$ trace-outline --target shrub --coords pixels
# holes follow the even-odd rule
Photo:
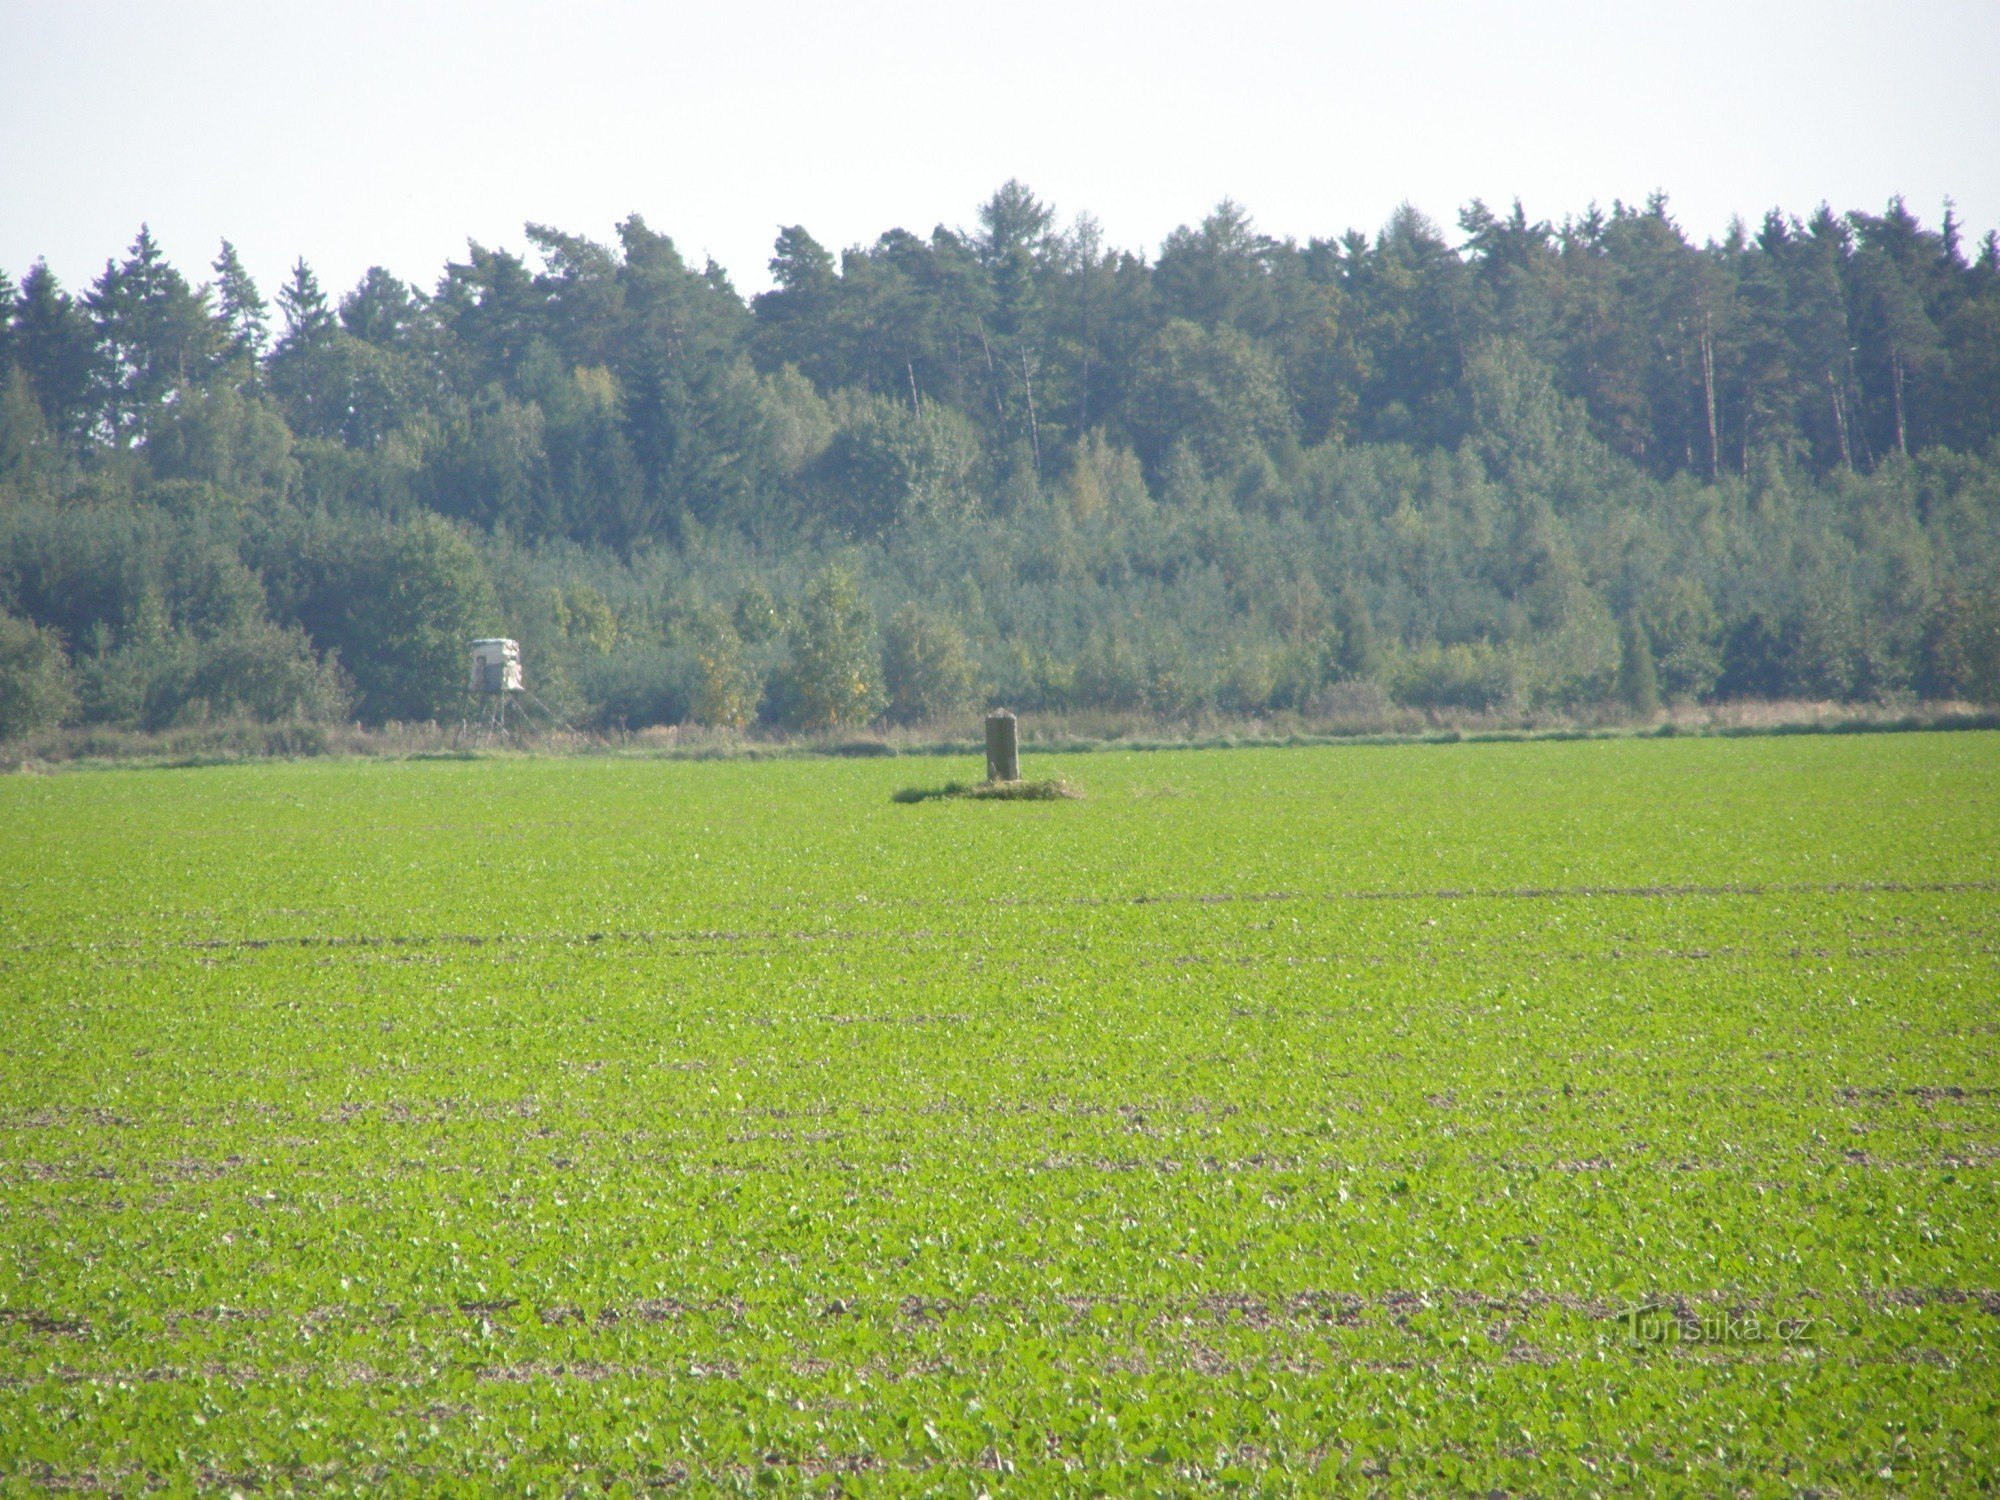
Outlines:
[[[691,715],[696,722],[717,727],[741,728],[754,719],[763,687],[743,641],[725,611],[713,606],[702,614],[697,624],[695,653],[697,669]]]
[[[1990,586],[1967,596],[1951,586],[1944,589],[1928,623],[1921,649],[1920,683],[1927,695],[1940,698],[1961,698],[1984,703],[2000,703],[2000,588]]]
[[[884,636],[883,681],[889,699],[888,717],[898,723],[909,724],[939,719],[963,709],[972,697],[974,675],[963,632],[951,620],[911,603],[893,617]]]
[[[792,637],[790,655],[779,686],[780,715],[788,727],[808,732],[824,732],[867,722],[882,704],[873,612],[859,594],[854,574],[839,565],[828,565],[808,585]]]
[[[587,660],[580,668],[581,690],[596,707],[596,718],[604,724],[634,728],[681,723],[692,716],[698,689],[700,669],[695,653],[644,640],[621,640],[610,653]]]
[[[350,700],[338,665],[316,656],[304,631],[260,622],[198,643],[185,679],[186,702],[174,717],[185,717],[186,703],[205,704],[208,717],[243,718],[263,723],[296,720],[331,723],[345,718]]]
[[[77,697],[71,685],[68,659],[57,633],[0,613],[0,741],[58,725],[77,709]]]
[[[181,725],[227,721],[270,723],[285,721],[335,722],[344,718],[350,705],[344,675],[334,661],[316,655],[304,631],[257,620],[205,637],[182,631],[149,635],[84,663],[80,671],[85,719],[91,722],[155,731]]]
[[[462,700],[466,682],[468,641],[480,633],[493,612],[490,588],[480,557],[467,539],[442,518],[426,513],[386,534],[364,557],[355,572],[341,640],[343,662],[356,681],[362,714],[371,721],[418,721],[439,717]]]
[[[1517,696],[1516,668],[1510,656],[1487,642],[1438,647],[1432,644],[1404,658],[1393,675],[1392,694],[1398,703],[1425,709],[1460,709],[1482,711],[1502,707]]]

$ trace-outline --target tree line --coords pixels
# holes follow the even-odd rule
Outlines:
[[[1778,213],[1696,245],[1659,198],[1549,223],[1471,203],[1451,236],[1407,206],[1377,232],[1298,242],[1268,237],[1232,202],[1137,255],[1008,182],[965,229],[895,230],[835,255],[798,225],[776,236],[770,290],[750,298],[633,215],[607,244],[529,224],[526,255],[475,244],[426,291],[377,268],[334,296],[302,259],[268,303],[228,241],[199,282],[171,265],[146,229],[86,288],[68,292],[42,262],[0,283],[0,735],[65,721],[157,728],[213,718],[419,720],[458,712],[467,636],[521,637],[539,690],[571,717],[607,724],[772,722],[806,730],[939,718],[989,694],[1024,708],[1316,713],[1393,702],[1450,710],[1561,709],[1736,697],[2000,699],[2000,240],[1969,247],[1950,207],[1934,228],[1907,211]]]

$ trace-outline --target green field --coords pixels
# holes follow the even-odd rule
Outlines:
[[[1014,1493],[1403,1492],[1972,1493],[2000,1487],[2000,735],[1968,733],[1031,756],[1083,789],[1082,802],[890,801],[975,767],[934,759],[744,763],[492,760],[78,772],[0,784],[0,1490],[345,1491]]]

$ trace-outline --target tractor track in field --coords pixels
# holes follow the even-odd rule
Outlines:
[[[1143,894],[1123,897],[1073,897],[1069,904],[1084,906],[1174,904],[1212,905],[1245,902],[1319,901],[1423,901],[1750,898],[1786,895],[1904,894],[1957,894],[2000,891],[2000,880],[1921,882],[1888,880],[1839,882],[1796,882],[1598,886],[1444,887],[1421,890],[1355,890],[1318,893],[1299,891]],[[998,904],[1045,904],[1027,900],[1005,899]]]
[[[1127,1332],[1140,1328],[1171,1334],[1205,1327],[1284,1332],[1337,1329],[1409,1333],[1418,1317],[1519,1318],[1549,1313],[1613,1324],[1641,1306],[1687,1320],[1718,1311],[1732,1317],[1798,1315],[1834,1323],[1845,1313],[1963,1307],[2000,1320],[2000,1288],[1976,1286],[1871,1287],[1836,1291],[1810,1286],[1767,1293],[1717,1288],[1649,1291],[1640,1296],[1610,1297],[1522,1288],[1493,1290],[1459,1287],[1390,1290],[1368,1294],[1320,1289],[1286,1292],[1216,1290],[1177,1296],[1076,1292],[1037,1297],[982,1293],[948,1296],[843,1293],[759,1307],[738,1298],[659,1297],[601,1301],[590,1307],[564,1302],[529,1303],[513,1298],[420,1304],[337,1304],[292,1311],[260,1307],[191,1308],[156,1312],[167,1333],[224,1325],[266,1325],[324,1330],[336,1327],[394,1329],[416,1324],[468,1322],[502,1332],[573,1329],[585,1335],[629,1327],[692,1324],[748,1325],[780,1312],[800,1314],[825,1327],[852,1321],[921,1330],[960,1316],[1112,1328],[1103,1314]],[[0,1326],[41,1338],[73,1340],[120,1332],[79,1313],[0,1307]]]
[[[1278,903],[1515,901],[1626,899],[1665,900],[1751,898],[1792,895],[1920,894],[1944,895],[2000,892],[2000,880],[1929,881],[1869,880],[1864,881],[1489,887],[1442,887],[1420,890],[1169,892],[1109,896],[997,897],[984,900],[898,900],[867,903],[882,909],[985,905],[1013,909],[1180,905],[1204,906]],[[10,945],[11,952],[230,951],[517,947],[584,947],[608,944],[738,945],[742,944],[877,940],[896,941],[937,935],[888,927],[877,929],[607,929],[576,932],[508,933],[300,934],[255,937],[153,938],[87,941],[51,940]]]
[[[785,1377],[810,1382],[861,1375],[888,1384],[915,1381],[941,1373],[936,1362],[914,1357],[900,1362],[878,1355],[850,1363],[815,1357],[792,1358],[778,1367],[745,1367],[736,1360],[711,1356],[662,1362],[568,1356],[467,1365],[462,1371],[478,1384],[595,1384],[612,1382],[761,1381]],[[45,1387],[123,1387],[219,1384],[240,1392],[259,1385],[374,1387],[420,1391],[425,1385],[424,1371],[343,1358],[321,1365],[295,1360],[264,1365],[209,1359],[181,1364],[92,1367],[54,1363],[35,1375],[0,1375],[0,1390],[25,1391]],[[1389,1373],[1447,1369],[1453,1362],[1449,1356],[1383,1358],[1319,1346],[1232,1354],[1187,1336],[1188,1330],[1176,1329],[1170,1342],[1089,1359],[1064,1360],[1059,1368],[1079,1376],[1189,1374],[1211,1379],[1267,1375],[1310,1376],[1334,1369]],[[1492,1350],[1471,1355],[1470,1361],[1552,1366],[1599,1360],[1602,1351],[1595,1345],[1553,1349],[1521,1339],[1513,1325],[1499,1324],[1478,1331]],[[1697,1363],[1788,1363],[1820,1357],[1819,1348],[1766,1343],[1727,1349],[1676,1343],[1655,1353]],[[1920,1347],[1880,1351],[1879,1361],[1951,1367],[1956,1362],[1942,1351]],[[809,1410],[851,1410],[858,1403],[826,1392],[802,1397]]]

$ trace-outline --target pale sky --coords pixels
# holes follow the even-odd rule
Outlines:
[[[337,293],[377,262],[428,289],[470,238],[523,250],[529,219],[601,239],[634,210],[697,262],[711,254],[747,293],[765,287],[772,236],[796,221],[836,250],[896,227],[965,226],[996,185],[1019,176],[1067,219],[1087,210],[1113,245],[1146,250],[1229,195],[1268,233],[1299,238],[1376,228],[1406,199],[1448,228],[1474,195],[1551,219],[1664,188],[1679,221],[1699,239],[1772,206],[1879,209],[1896,192],[1929,224],[1953,196],[1970,243],[2000,224],[2000,0],[1761,0],[1483,4],[1460,0],[1301,4],[803,4],[375,3],[247,3],[243,0],[0,0],[0,266],[17,279],[38,255],[78,290],[148,222],[175,264],[201,281],[222,237],[233,239],[268,297],[300,254]]]

